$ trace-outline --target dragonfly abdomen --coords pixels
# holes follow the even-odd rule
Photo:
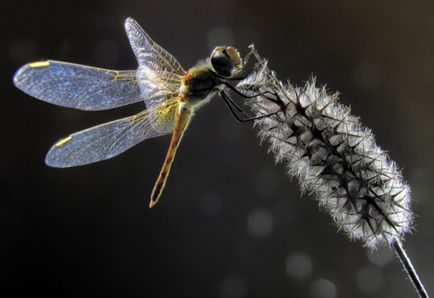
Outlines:
[[[162,167],[159,175],[152,191],[151,196],[149,207],[151,208],[157,203],[160,198],[168,177],[177,149],[185,131],[190,121],[193,114],[192,108],[185,104],[181,104],[178,108],[175,115],[174,128],[170,145],[168,150]]]

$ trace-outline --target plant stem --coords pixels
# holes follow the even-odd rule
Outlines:
[[[411,281],[417,292],[420,298],[429,298],[428,294],[426,291],[424,286],[420,280],[418,275],[416,271],[413,266],[411,261],[407,255],[405,250],[402,245],[401,241],[397,238],[395,242],[391,245],[396,255],[399,259],[400,260],[403,267]]]

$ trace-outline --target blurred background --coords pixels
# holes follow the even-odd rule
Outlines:
[[[433,114],[434,75],[434,1],[249,1],[245,0],[125,1],[19,1],[0,0],[2,39],[0,50],[1,129],[0,272],[0,296],[5,297],[49,297],[207,297],[211,298],[288,297],[330,298],[345,297],[417,297],[398,262],[386,247],[372,252],[337,232],[328,215],[320,211],[313,198],[302,196],[295,181],[288,180],[283,165],[275,165],[265,145],[260,146],[251,124],[238,124],[219,99],[214,100],[197,114],[182,143],[162,199],[155,209],[148,209],[148,199],[165,154],[170,137],[148,140],[116,158],[89,166],[62,170],[44,166],[44,155],[56,140],[72,132],[143,110],[144,104],[103,112],[84,112],[58,107],[33,99],[13,87],[12,78],[16,69],[24,63],[47,58],[116,69],[135,69],[136,62],[123,29],[123,22],[129,16],[134,17],[154,39],[175,56],[187,68],[208,55],[215,45],[233,44],[244,54],[253,42],[282,80],[289,78],[295,84],[301,84],[313,74],[332,92],[341,91],[341,100],[375,132],[377,141],[399,165],[412,188],[416,221],[415,233],[407,237],[406,248],[429,291],[434,294],[434,211],[434,158]]]

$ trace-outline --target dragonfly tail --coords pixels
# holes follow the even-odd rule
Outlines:
[[[154,185],[149,204],[149,208],[154,207],[159,200],[161,196],[169,174],[177,149],[185,131],[191,119],[192,113],[191,108],[184,104],[180,104],[180,106],[175,116],[175,124],[170,144],[163,164],[158,177]]]

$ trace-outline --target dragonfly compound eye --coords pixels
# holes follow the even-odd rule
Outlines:
[[[214,49],[211,55],[211,63],[213,67],[217,74],[222,76],[229,77],[235,74],[241,70],[242,66],[242,60],[238,51],[234,47],[226,46],[219,46]]]

